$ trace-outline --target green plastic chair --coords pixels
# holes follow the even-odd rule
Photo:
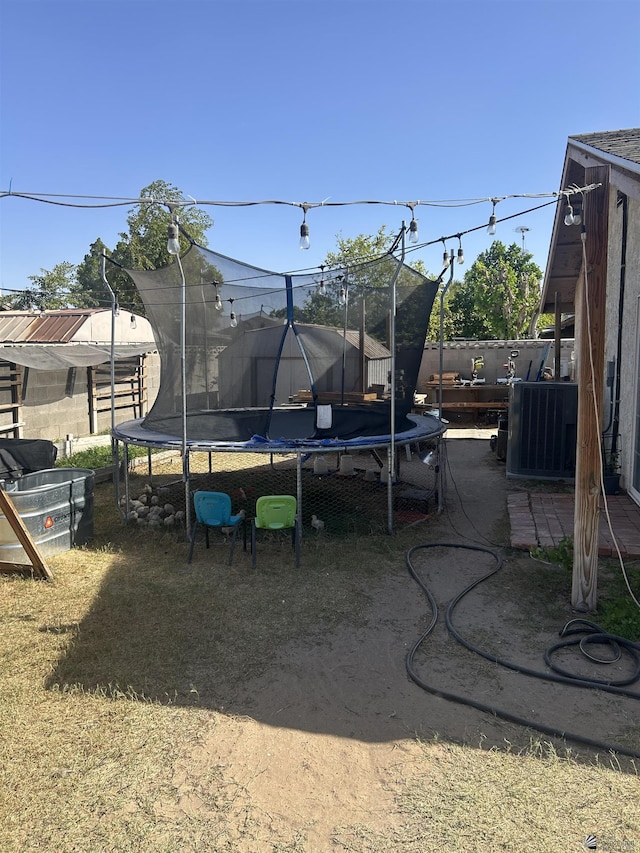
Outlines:
[[[252,567],[256,567],[256,534],[258,529],[274,531],[279,530],[291,529],[292,535],[292,544],[295,550],[296,568],[300,563],[300,533],[297,516],[297,499],[290,495],[269,495],[259,497],[256,502],[256,515],[252,523],[251,547],[252,553]]]

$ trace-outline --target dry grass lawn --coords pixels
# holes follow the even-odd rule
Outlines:
[[[399,613],[390,599],[380,619],[377,600],[407,586],[405,552],[431,531],[411,527],[394,536],[305,538],[302,569],[296,572],[288,542],[266,546],[255,574],[240,545],[233,567],[226,567],[227,546],[217,540],[208,553],[200,542],[192,566],[187,566],[187,542],[172,532],[153,533],[123,526],[112,504],[112,486],[96,487],[94,543],[50,560],[56,576],[53,582],[0,577],[2,685],[0,704],[0,816],[2,853],[37,851],[64,853],[211,851],[266,852],[399,851],[579,851],[589,832],[597,836],[599,850],[640,850],[640,785],[633,761],[575,751],[510,726],[497,728],[480,714],[428,698],[414,684],[401,687],[417,703],[439,702],[442,727],[393,729],[393,736],[380,736],[402,716],[401,700],[383,698],[369,709],[371,717],[387,706],[375,734],[365,711],[344,699],[353,712],[353,731],[322,719],[287,716],[287,696],[268,714],[257,688],[278,679],[308,651],[335,673],[344,665],[339,637],[368,637],[376,650],[376,631],[389,630],[399,645],[392,665],[401,684],[404,652],[420,628],[412,614]],[[385,686],[380,676],[386,651],[380,647],[357,667],[376,671],[381,694]],[[449,714],[459,737],[442,730]],[[308,670],[309,684],[320,674]]]

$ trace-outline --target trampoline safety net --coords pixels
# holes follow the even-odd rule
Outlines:
[[[428,323],[438,285],[389,254],[364,264],[312,274],[273,274],[193,244],[179,261],[154,271],[127,270],[138,290],[155,333],[161,361],[161,376],[158,396],[141,427],[176,437],[182,434],[185,423],[188,441],[241,442],[253,440],[349,439],[390,433],[392,346],[395,339],[395,432],[411,427],[405,416],[411,411]],[[390,322],[394,299],[396,308],[395,330]]]

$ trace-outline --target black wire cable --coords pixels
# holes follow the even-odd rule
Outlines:
[[[444,463],[448,476],[452,483],[459,502],[460,509],[472,528],[484,542],[494,547],[503,547],[487,538],[477,527],[466,511],[463,500],[454,477],[451,465],[449,460],[446,439],[442,442],[443,446],[443,455]],[[477,540],[458,530],[454,523],[448,506],[445,499],[445,507],[449,523],[453,529],[459,536],[472,542]]]
[[[463,638],[453,626],[452,615],[458,603],[470,592],[480,584],[495,575],[503,566],[502,558],[484,546],[453,543],[430,543],[415,546],[406,553],[408,571],[427,597],[432,613],[432,618],[427,628],[409,651],[406,658],[406,666],[409,677],[420,687],[431,694],[506,720],[520,726],[530,728],[550,736],[573,741],[601,751],[613,752],[633,758],[640,758],[640,751],[606,743],[530,720],[499,708],[479,702],[471,697],[465,697],[430,685],[419,676],[414,665],[415,657],[421,646],[434,629],[438,620],[438,606],[434,596],[417,572],[412,562],[412,555],[421,549],[440,548],[454,548],[468,550],[490,555],[496,564],[493,569],[463,589],[450,603],[446,612],[446,626],[454,638],[469,650],[485,658],[522,674],[553,682],[594,689],[598,689],[636,699],[640,698],[637,694],[612,685],[604,685],[585,679],[571,678],[539,672],[512,663],[477,648]]]

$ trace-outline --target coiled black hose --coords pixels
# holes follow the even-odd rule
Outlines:
[[[574,677],[569,674],[552,674],[533,670],[502,659],[475,646],[461,636],[454,626],[452,616],[457,604],[473,589],[496,574],[502,567],[502,559],[493,551],[482,546],[453,543],[430,543],[415,546],[406,553],[406,561],[409,573],[427,596],[433,616],[427,628],[409,651],[406,658],[406,667],[410,678],[420,687],[431,694],[501,718],[520,726],[531,728],[551,736],[573,741],[601,751],[613,752],[634,758],[640,758],[640,751],[602,742],[524,718],[499,708],[479,702],[472,698],[462,696],[429,685],[418,674],[414,665],[415,656],[423,643],[432,632],[438,622],[438,606],[434,596],[415,570],[412,561],[413,554],[420,550],[434,548],[453,548],[479,552],[490,555],[495,560],[495,567],[490,571],[464,588],[450,603],[446,612],[446,626],[452,636],[466,648],[488,660],[525,675],[548,681],[586,688],[596,689],[636,699],[640,698],[636,692],[627,690],[618,683]],[[598,626],[583,620],[573,620],[560,633],[564,636],[585,630],[578,627],[577,623],[583,623],[593,643],[607,642],[613,646],[623,647],[638,661],[636,652],[640,650],[639,645],[604,632]],[[555,668],[549,662],[552,655],[562,647],[581,643],[580,638],[557,643],[546,652],[545,659],[551,668]],[[627,685],[639,677],[637,671],[635,678],[624,680]]]

